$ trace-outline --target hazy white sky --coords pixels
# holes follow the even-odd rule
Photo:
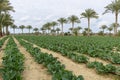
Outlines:
[[[15,24],[19,26],[20,25],[32,25],[34,27],[38,27],[38,28],[42,27],[43,24],[47,22],[55,21],[61,17],[65,17],[66,18],[71,15],[75,15],[79,17],[80,19],[80,15],[85,9],[90,8],[94,9],[99,15],[99,19],[92,19],[91,22],[91,28],[93,31],[94,32],[99,31],[99,29],[100,25],[104,24],[109,26],[109,25],[115,21],[114,19],[114,15],[112,14],[108,14],[102,15],[105,9],[104,8],[107,4],[112,3],[110,2],[114,0],[10,0],[10,1],[14,7],[14,8],[16,12],[14,13],[12,13],[12,15],[15,20]],[[80,26],[84,28],[87,27],[87,20],[85,19],[81,19],[81,23],[79,24],[74,25],[77,26],[75,27]],[[68,31],[68,27],[69,29],[71,26],[71,24],[68,24],[64,26],[64,31]],[[60,27],[59,25],[58,27]],[[120,23],[120,20],[119,21]]]

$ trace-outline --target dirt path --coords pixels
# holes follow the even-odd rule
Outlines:
[[[2,36],[4,37],[0,37],[0,40],[4,38],[5,37],[7,36]]]
[[[14,38],[14,40],[18,47],[21,53],[23,53],[25,57],[25,62],[24,63],[25,69],[23,73],[23,80],[51,80],[51,75],[48,74],[47,69],[42,66],[41,64],[37,64],[34,60],[32,56],[31,57],[30,53],[27,52],[24,47],[21,46],[18,41]]]
[[[107,64],[111,64],[117,67],[120,67],[120,65],[118,64],[112,64],[111,62],[103,60],[99,58],[95,58],[88,56],[90,55],[82,54],[89,58],[89,61],[92,62],[97,61],[98,62],[102,62],[105,66]],[[81,54],[77,53],[75,53],[79,55]]]
[[[4,52],[3,48],[4,50],[9,39],[7,39],[4,43],[1,49],[0,54],[0,67],[2,67],[2,63],[3,59],[1,58],[4,56]],[[2,76],[0,74],[0,80],[2,80]]]
[[[64,57],[58,53],[45,49],[41,48],[38,46],[34,44],[34,47],[39,47],[40,48],[42,52],[46,53],[51,54],[55,57],[57,57],[59,61],[63,64],[65,64],[67,70],[71,71],[76,75],[84,75],[82,76],[86,79],[84,80],[115,80],[115,76],[108,74],[110,75],[101,75],[97,74],[95,70],[94,69],[90,69],[86,67],[86,64],[78,64],[69,59],[65,57]]]

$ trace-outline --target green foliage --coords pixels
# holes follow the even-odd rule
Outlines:
[[[57,74],[53,74],[52,80],[84,80],[83,76],[79,76],[77,77],[72,75],[72,72],[70,72],[66,70],[62,71],[61,71]],[[64,75],[63,76],[63,74],[64,74]]]
[[[47,67],[49,73],[51,73],[53,75],[52,80],[83,80],[85,79],[81,76],[75,77],[77,76],[73,75],[73,73],[71,71],[65,70],[65,66],[64,65],[59,62],[61,61],[56,60],[58,59],[54,57],[50,54],[44,53],[41,52],[39,48],[35,47],[33,47],[33,45],[22,40],[17,38],[22,46],[24,46],[29,53],[36,59],[34,60],[40,64],[42,64],[46,67]]]
[[[85,54],[89,56],[97,58],[95,57],[97,57],[115,64],[120,64],[119,62],[120,60],[120,54],[117,52],[120,51],[120,44],[119,46],[120,42],[119,43],[120,38],[104,37],[75,37],[71,36],[67,37],[69,36],[64,37],[42,36],[18,36],[18,38],[22,38],[27,40],[28,41],[36,44],[41,47],[46,48],[50,50],[52,50],[56,52],[61,53],[61,55],[65,56],[71,59],[76,62],[81,63],[87,63],[87,67],[91,68],[95,68],[98,73],[109,73],[117,75],[119,75],[118,72],[119,74],[119,69],[117,67],[110,65],[103,65],[102,63],[96,62],[88,62],[89,59],[85,56],[83,55]],[[116,52],[114,52],[112,51],[114,47],[117,47]]]
[[[0,69],[0,71],[2,74],[3,80],[22,80],[21,72],[22,73],[24,69],[23,63],[24,65],[24,57],[19,51],[16,44],[15,43],[12,38],[10,38],[8,44],[7,42],[7,46],[5,50],[5,56],[3,58],[3,63],[2,61],[3,66],[4,67]]]
[[[0,48],[1,48],[5,41],[8,37],[6,37],[0,40]]]
[[[114,74],[119,75],[118,73],[120,72],[119,69],[119,67],[116,67],[111,64],[103,65],[103,63],[98,62],[94,61],[96,62],[91,62],[87,63],[87,67],[90,68],[95,68],[98,73],[103,73],[101,74],[105,73],[103,74],[110,73]]]
[[[120,67],[118,67],[115,72],[116,72],[116,74],[120,76]]]
[[[86,54],[92,57],[98,57],[104,60],[107,60],[111,62],[112,63],[116,64],[120,64],[120,54],[116,52],[120,51],[120,38],[104,37],[77,37],[71,36],[61,37],[45,36],[20,36],[20,37],[25,39],[31,42],[36,44],[41,47],[46,48],[50,50],[52,50],[56,52],[60,52],[61,54],[65,56],[69,56],[70,53],[70,55],[74,54],[70,52],[77,52],[82,54]],[[115,47],[119,48],[114,52],[112,51],[114,47]]]

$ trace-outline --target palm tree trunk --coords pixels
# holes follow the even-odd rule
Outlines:
[[[115,27],[115,31],[114,35],[116,36],[117,35],[117,31],[118,23],[118,12],[116,12],[115,17],[116,17],[115,20],[115,25],[116,23]]]
[[[30,28],[29,30],[29,36],[30,34]]]
[[[72,33],[73,35],[74,27],[74,22],[72,22]]]
[[[53,26],[53,32],[52,34],[55,35],[55,31],[54,30],[55,30],[55,26]]]
[[[81,34],[80,30],[78,31],[79,35]]]
[[[104,28],[103,30],[103,35],[104,33]]]
[[[2,37],[2,21],[1,19],[0,26],[0,37]],[[1,15],[1,10],[0,13]]]
[[[3,32],[2,30],[3,34],[3,36],[5,32],[4,31],[4,26],[3,28]]]
[[[90,36],[90,18],[88,18],[88,36]]]
[[[48,35],[49,33],[49,28],[48,30]]]
[[[61,24],[62,32],[62,36],[64,36],[63,31],[63,24]]]
[[[111,31],[109,31],[109,35],[111,36]]]
[[[15,34],[15,28],[13,30],[14,32],[14,36]]]
[[[0,24],[0,37],[2,37],[2,26]]]
[[[23,28],[22,30],[22,35],[23,33]]]
[[[53,30],[55,30],[55,26],[53,26]]]
[[[6,26],[6,35],[10,34],[9,33],[8,30],[8,26]]]

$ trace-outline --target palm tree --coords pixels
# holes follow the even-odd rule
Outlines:
[[[116,32],[116,23],[113,23],[109,26],[111,27],[115,30],[113,31]],[[117,28],[119,25],[120,24],[117,24]],[[115,35],[115,34],[114,33],[114,35]]]
[[[53,27],[52,31],[53,31],[54,34],[55,32],[55,26],[59,25],[58,24],[58,23],[54,21],[52,22],[51,23],[52,28]]]
[[[56,28],[57,34],[58,36],[60,29],[60,28]]]
[[[24,31],[25,27],[26,26],[22,25],[18,27],[21,29],[23,35],[23,29]]]
[[[58,23],[54,21],[52,22],[51,23],[52,28],[53,26],[53,30],[55,30],[55,26],[59,25],[58,24]]]
[[[57,20],[61,25],[62,35],[64,35],[63,32],[63,24],[68,22],[67,21],[65,18],[61,18]]]
[[[84,31],[82,31],[86,34],[85,35],[87,34],[88,36],[88,28],[84,28]],[[93,31],[90,29],[89,32],[90,33]]]
[[[2,29],[3,25],[1,24],[3,24],[3,20],[5,16],[5,15],[9,13],[9,11],[14,11],[12,6],[10,6],[9,0],[0,0],[0,36],[2,36]]]
[[[3,19],[5,18],[2,18],[6,15],[2,13],[1,15],[0,13],[0,36],[2,36],[2,29],[3,27],[3,32],[4,32]]]
[[[111,32],[113,29],[113,27],[109,27],[107,28],[109,32],[109,34],[111,34]]]
[[[38,32],[40,30],[38,28],[34,28],[33,31]]]
[[[10,34],[9,33],[8,28],[8,26],[13,25],[14,20],[12,18],[10,14],[5,14],[2,24],[2,25],[6,27],[6,35]]]
[[[92,9],[86,9],[85,12],[84,11],[81,15],[81,18],[87,18],[88,20],[88,37],[90,34],[90,18],[98,18],[98,14]]]
[[[15,29],[18,27],[16,25],[12,25],[11,28],[13,29],[14,35],[15,33]]]
[[[79,26],[78,25],[77,29],[80,33],[80,30],[83,28]]]
[[[72,23],[72,27],[74,30],[74,24],[76,23],[80,23],[80,21],[78,17],[74,15],[73,15],[69,17],[68,16],[68,21]],[[73,30],[72,31],[73,33]]]
[[[35,31],[35,34],[38,35],[39,33],[39,29],[38,28],[34,28],[33,31]]]
[[[48,35],[49,33],[49,32],[51,29],[51,23],[47,22],[49,23],[44,24],[43,27],[48,30]]]
[[[2,26],[2,35],[5,35],[5,29],[4,28],[6,27]]]
[[[69,28],[69,29],[71,32],[72,34],[73,28]]]
[[[117,35],[117,30],[118,26],[117,28],[118,21],[118,17],[120,10],[120,0],[114,0],[116,1],[111,1],[113,2],[109,4],[104,8],[106,9],[104,13],[102,14],[109,13],[115,13],[115,24],[114,35]]]
[[[29,31],[29,36],[30,34],[30,30],[33,28],[31,27],[33,26],[29,25],[26,27]]]
[[[78,27],[73,29],[73,33],[77,36],[78,36],[80,28]]]
[[[44,28],[46,27],[44,27],[40,28],[40,29],[44,35],[46,29]]]
[[[9,1],[10,0],[1,0],[0,3],[0,14],[3,12],[14,11],[12,6],[9,5],[11,5]]]
[[[104,30],[108,27],[106,25],[102,25],[100,28],[103,30],[103,34],[104,34]]]

